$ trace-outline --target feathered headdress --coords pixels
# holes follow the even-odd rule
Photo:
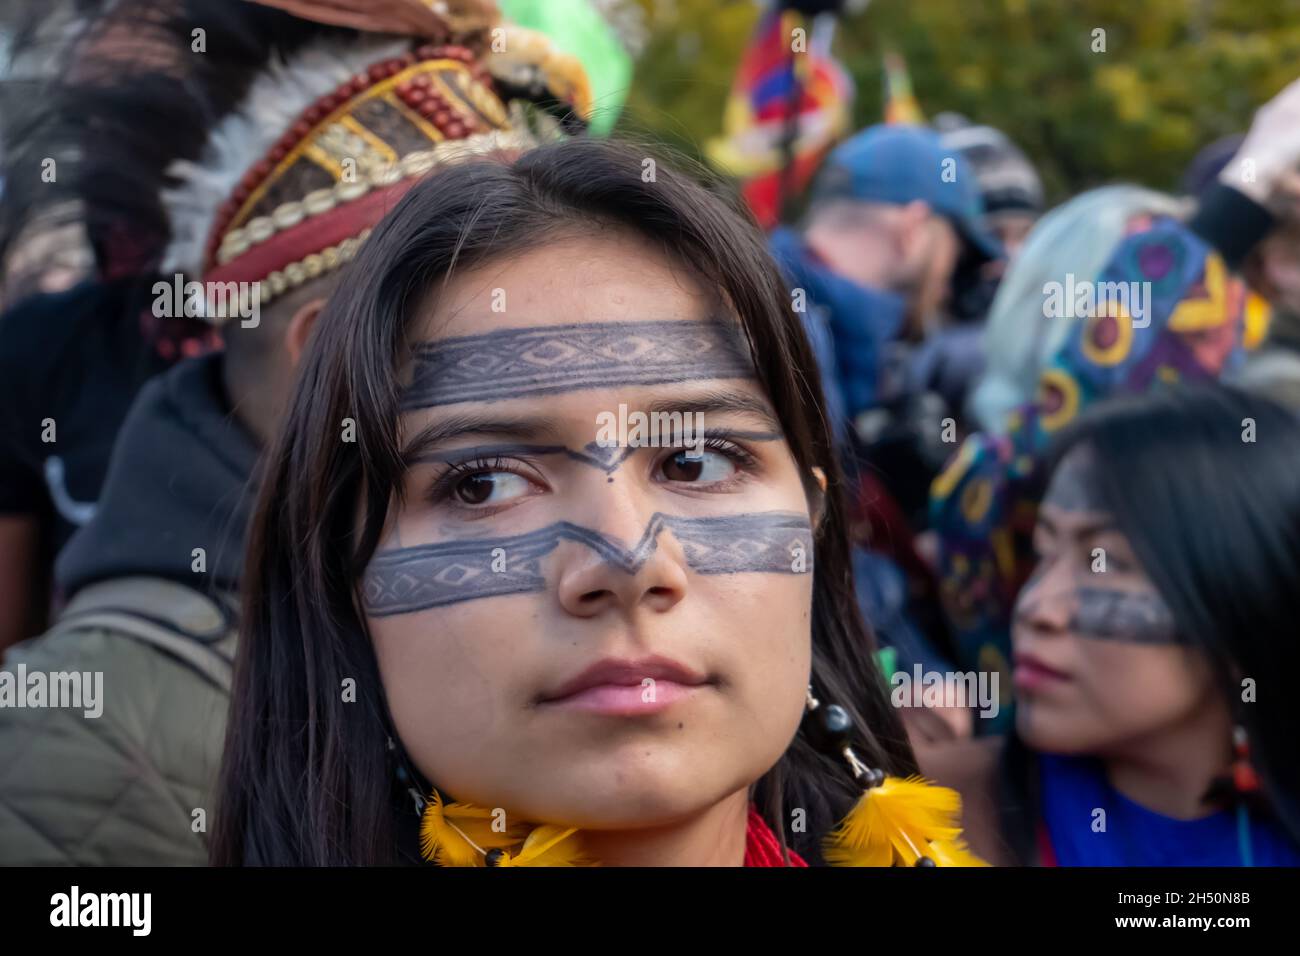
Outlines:
[[[176,162],[169,171],[179,185],[165,194],[172,236],[162,269],[201,277],[209,287],[260,282],[263,304],[350,261],[372,228],[420,176],[437,166],[480,152],[531,146],[537,140],[519,113],[512,113],[499,89],[538,79],[519,75],[533,64],[547,90],[572,92],[572,110],[583,107],[584,76],[537,35],[511,31],[506,46],[512,56],[477,55],[469,47],[453,43],[427,43],[390,35],[320,42],[271,67],[254,81],[241,105],[213,129],[201,160]]]
[[[219,253],[229,231],[270,218],[274,240],[265,221],[243,235],[265,260],[262,280],[293,265],[291,277],[349,254],[341,239],[324,248],[289,244],[291,259],[267,255],[284,241],[278,233],[299,212],[311,219],[326,202],[322,190],[352,180],[330,208],[338,209],[364,188],[369,197],[396,183],[377,182],[360,160],[395,154],[394,167],[412,153],[438,151],[447,140],[474,140],[470,148],[488,146],[475,135],[502,132],[525,140],[536,125],[528,99],[541,100],[577,128],[588,114],[591,96],[582,67],[541,39],[500,20],[493,0],[94,0],[49,6],[14,36],[14,69],[1,85],[6,203],[0,207],[0,255],[26,246],[33,222],[45,231],[83,226],[101,277],[152,276],[161,265],[199,277],[234,260]],[[290,163],[307,153],[335,156],[335,163]],[[403,181],[424,163],[414,160],[397,177]],[[50,166],[47,182],[27,173]],[[366,227],[357,226],[344,239],[356,239]],[[312,112],[324,100],[330,109]]]

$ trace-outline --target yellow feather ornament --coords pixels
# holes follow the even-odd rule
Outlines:
[[[537,826],[529,835],[517,855],[504,854],[495,865],[499,867],[569,867],[590,866],[597,865],[583,853],[580,840],[572,838],[579,832],[576,828],[566,828],[548,825]]]
[[[421,852],[425,859],[446,867],[485,866],[485,852],[490,849],[501,849],[517,845],[526,837],[527,829],[518,825],[500,831],[493,828],[496,818],[492,810],[459,803],[444,804],[439,793],[434,791],[426,805],[421,822]]]
[[[907,778],[887,777],[878,785],[867,789],[854,807],[824,841],[824,857],[831,866],[869,866],[914,865],[923,855],[939,865],[979,865],[961,842],[961,829],[957,822],[961,806],[960,796],[953,790],[933,785],[918,775]]]
[[[924,855],[937,866],[988,866],[966,847],[957,824],[961,803],[958,793],[915,776],[906,779],[886,776],[881,784],[868,788],[853,809],[824,840],[824,857],[831,866],[912,866]],[[421,827],[421,852],[425,858],[445,867],[560,867],[599,866],[583,849],[580,831],[568,826],[516,824],[503,832],[493,828],[496,818],[492,810],[459,803],[445,804],[435,790],[425,807]],[[494,862],[486,862],[490,852]]]
[[[940,867],[989,867],[988,863],[973,854],[962,838],[951,841],[931,841],[927,855]]]

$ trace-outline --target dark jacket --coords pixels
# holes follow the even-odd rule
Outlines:
[[[52,631],[10,649],[3,670],[30,674],[70,671],[102,675],[102,715],[89,718],[77,707],[0,708],[0,864],[142,865],[206,863],[206,836],[213,818],[212,790],[223,741],[236,630],[231,592],[237,587],[257,449],[225,407],[218,355],[182,363],[142,389],[123,426],[95,517],[70,542],[57,563],[58,579],[73,599]]]
[[[801,316],[819,362],[829,412],[835,417],[836,427],[855,421],[859,415],[879,402],[885,351],[901,332],[906,304],[893,293],[868,288],[836,274],[813,254],[797,231],[782,227],[772,234],[769,247],[793,289],[803,289],[806,298]]]

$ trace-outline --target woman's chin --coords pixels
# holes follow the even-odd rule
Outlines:
[[[1037,707],[1032,713],[1027,709],[1018,710],[1016,717],[1017,735],[1026,746],[1035,751],[1065,756],[1082,754],[1090,752],[1089,742],[1076,721],[1070,719],[1070,715],[1052,712]]]
[[[548,793],[544,787],[535,787],[528,795],[528,806],[520,809],[529,819],[593,830],[620,830],[672,825],[704,811],[738,788],[710,786],[698,776],[658,775],[651,773],[611,775],[605,780],[582,787],[572,787],[573,778],[557,778],[556,783],[564,786],[562,791]]]

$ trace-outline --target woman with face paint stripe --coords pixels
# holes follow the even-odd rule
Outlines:
[[[957,794],[902,777],[916,770],[854,598],[840,480],[812,352],[761,235],[731,201],[627,145],[578,139],[444,167],[414,186],[372,234],[315,327],[278,440],[269,453],[244,574],[246,602],[212,855],[217,864],[361,865],[433,860],[443,865],[811,865],[970,864],[956,828]],[[849,837],[890,831],[836,826],[884,810],[928,824],[871,849]],[[611,448],[599,423],[636,415],[658,423],[649,436],[634,427]],[[689,437],[674,423],[703,422]]]
[[[1101,406],[1068,429],[1056,444],[1035,531],[1036,570],[1018,597],[1013,628],[1015,734],[1007,744],[975,743],[921,754],[924,769],[963,791],[973,848],[995,862],[1075,866],[1300,866],[1300,769],[1295,744],[1300,728],[1293,683],[1300,664],[1300,481],[1300,421],[1265,398],[1225,387],[1187,386]]]

